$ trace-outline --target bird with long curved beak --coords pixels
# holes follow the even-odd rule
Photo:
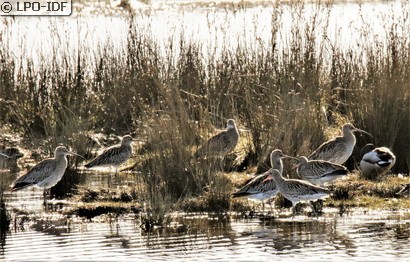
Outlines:
[[[241,197],[245,197],[262,201],[263,213],[264,211],[264,201],[274,197],[278,193],[278,189],[274,180],[271,175],[271,170],[274,169],[281,173],[283,172],[283,164],[282,159],[287,158],[293,158],[293,157],[283,154],[280,149],[274,149],[270,155],[271,169],[248,180],[244,183],[242,187],[232,194],[233,198]]]
[[[301,156],[297,165],[297,172],[300,177],[305,180],[313,184],[323,186],[324,184],[346,176],[349,172],[347,168],[341,165],[333,163],[328,161],[320,160],[309,160],[305,157]]]
[[[119,166],[130,158],[132,154],[132,148],[131,143],[133,142],[133,138],[129,135],[125,135],[122,139],[120,144],[112,146],[104,150],[101,154],[96,157],[91,161],[85,165],[86,168],[90,168],[100,166],[109,166],[109,167],[113,166],[115,169],[115,175],[117,175]]]
[[[47,191],[52,187],[56,185],[62,178],[64,174],[68,164],[66,156],[69,155],[75,155],[83,158],[82,156],[70,151],[64,146],[57,146],[54,152],[54,158],[45,159],[37,164],[32,168],[25,174],[17,179],[15,181],[12,185],[12,191],[20,190],[31,186],[35,186],[43,189],[44,204],[46,200]]]
[[[292,212],[294,216],[296,213],[296,204],[299,202],[303,202],[320,199],[326,198],[330,195],[330,191],[328,189],[314,185],[308,182],[303,180],[293,179],[287,179],[282,176],[279,171],[275,169],[271,169],[270,171],[273,179],[276,183],[279,192],[286,198],[292,202]],[[316,209],[312,206],[314,210]]]
[[[309,160],[323,160],[327,161],[341,165],[345,163],[351,155],[353,151],[354,147],[356,143],[356,138],[353,132],[359,132],[367,134],[371,136],[371,134],[365,131],[355,127],[350,123],[345,123],[342,128],[342,136],[338,136],[330,140],[323,143],[312,153],[308,157]]]

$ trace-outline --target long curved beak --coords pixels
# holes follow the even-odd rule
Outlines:
[[[0,156],[2,156],[9,159],[12,158],[10,156],[2,153],[0,153]]]
[[[283,158],[288,158],[296,160],[300,160],[296,157],[295,157],[287,155],[283,155],[282,159]]]
[[[69,151],[68,150],[68,154],[77,156],[85,160],[86,159],[82,156],[76,153]]]
[[[363,130],[358,128],[354,128],[356,129],[353,131],[355,131],[367,134],[368,135],[371,137],[373,137],[371,134],[366,131]]]

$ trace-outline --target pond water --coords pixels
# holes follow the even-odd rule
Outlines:
[[[133,18],[139,34],[153,41],[162,49],[164,58],[171,54],[177,57],[181,41],[197,44],[202,47],[204,60],[218,56],[222,50],[234,49],[240,46],[251,50],[270,49],[272,41],[272,30],[278,30],[276,37],[276,49],[288,48],[294,37],[297,28],[301,30],[299,34],[302,38],[306,28],[316,33],[318,47],[324,45],[330,52],[331,48],[354,49],[369,41],[374,44],[385,44],[394,23],[401,25],[394,28],[395,33],[399,34],[408,27],[406,16],[408,16],[409,0],[351,2],[338,1],[328,6],[309,3],[299,8],[286,3],[276,5],[274,1],[257,1],[255,5],[250,1],[236,1],[234,5],[227,1],[153,1],[150,6],[134,0],[130,3],[140,3],[134,7],[136,13]],[[64,61],[71,57],[75,65],[79,49],[92,61],[107,48],[118,55],[124,55],[127,51],[127,35],[129,28],[129,18],[117,6],[119,1],[83,1],[88,8],[76,6],[71,17],[2,17],[4,23],[0,23],[0,33],[4,44],[11,53],[17,65],[28,60],[32,62],[35,68],[41,64],[50,64],[55,58],[58,62],[60,57]],[[109,15],[103,10],[110,10]]]
[[[58,261],[117,260],[121,261],[150,260],[173,261],[183,260],[248,261],[259,261],[270,259],[277,261],[327,261],[336,259],[340,261],[389,260],[406,260],[410,255],[410,210],[371,211],[359,209],[348,210],[341,213],[338,209],[325,208],[322,216],[309,216],[305,213],[291,218],[288,210],[281,211],[273,217],[264,219],[259,216],[248,216],[232,213],[221,216],[209,214],[186,214],[179,213],[169,214],[172,218],[169,226],[162,228],[154,228],[148,231],[141,227],[141,212],[118,214],[109,213],[89,219],[71,214],[67,212],[77,204],[66,199],[49,201],[46,210],[42,203],[42,192],[38,190],[27,190],[13,193],[6,192],[4,196],[6,203],[6,207],[12,218],[11,230],[1,236],[0,259],[7,261]],[[88,173],[80,185],[109,184],[109,174],[92,174]]]

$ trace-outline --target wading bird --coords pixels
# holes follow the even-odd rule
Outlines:
[[[341,165],[322,160],[308,160],[305,156],[301,156],[297,165],[297,172],[300,177],[305,180],[313,184],[322,186],[326,183],[331,182],[339,178],[346,176],[349,172],[347,168]]]
[[[119,165],[125,162],[131,157],[132,153],[132,148],[131,144],[133,140],[130,135],[126,135],[121,139],[121,144],[112,146],[104,150],[101,154],[96,157],[91,161],[84,166],[87,168],[107,166],[111,167],[112,165],[115,169],[115,175],[117,175]]]
[[[365,133],[371,136],[368,132],[354,127],[351,123],[347,123],[343,125],[342,131],[343,135],[342,136],[338,136],[330,140],[325,142],[318,147],[313,153],[308,156],[308,159],[313,160],[323,160],[342,165],[346,162],[351,155],[353,151],[356,141],[355,135],[353,133],[354,131]]]
[[[57,146],[54,153],[54,158],[45,159],[37,164],[24,175],[20,177],[13,183],[12,187],[12,191],[20,190],[31,186],[35,186],[43,189],[44,204],[46,200],[47,191],[52,187],[56,185],[62,178],[64,174],[67,167],[67,162],[66,155],[75,155],[79,156],[77,153],[71,152],[64,146]]]
[[[275,182],[272,177],[271,174],[272,169],[276,169],[280,172],[284,171],[283,170],[283,164],[282,159],[285,158],[293,158],[293,157],[283,154],[281,150],[275,148],[270,155],[271,164],[272,168],[266,172],[255,176],[255,177],[245,182],[245,185],[231,195],[234,198],[241,197],[245,197],[262,201],[263,211],[264,213],[264,201],[269,199],[273,197],[278,193],[278,189]]]
[[[201,146],[195,153],[195,157],[212,156],[223,157],[232,152],[236,146],[238,142],[239,138],[239,133],[237,129],[235,121],[232,119],[227,119],[227,126],[226,130],[220,132],[212,137]]]
[[[292,202],[292,212],[294,216],[295,212],[295,207],[298,202],[307,202],[311,200],[323,199],[329,196],[330,192],[328,189],[316,186],[308,182],[303,180],[293,179],[289,179],[283,178],[281,173],[277,169],[272,169],[268,172],[270,172],[273,179],[276,183],[278,189],[281,194],[286,198]],[[316,209],[312,206],[314,210]]]

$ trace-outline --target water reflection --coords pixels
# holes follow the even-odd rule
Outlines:
[[[235,214],[221,218],[206,214],[173,214],[172,222],[169,227],[157,228],[147,232],[140,227],[140,216],[136,214],[112,215],[103,215],[90,221],[74,216],[67,216],[57,208],[40,217],[34,214],[15,213],[11,210],[14,221],[12,230],[7,234],[2,234],[1,241],[0,258],[8,260],[22,260],[37,257],[42,260],[58,259],[83,260],[116,256],[122,260],[147,259],[159,259],[164,260],[187,259],[261,260],[274,257],[278,261],[292,259],[303,260],[307,258],[338,259],[346,261],[356,257],[358,261],[365,256],[369,258],[386,259],[410,254],[409,234],[410,230],[409,214],[389,212],[382,213],[357,211],[347,215],[328,213],[321,217],[311,217],[279,218],[266,222],[259,219],[247,219]],[[46,249],[51,252],[41,252]],[[369,249],[369,245],[376,248]]]
[[[141,174],[125,173],[121,175],[115,187],[109,187],[112,173],[83,173],[71,172],[62,183],[62,190],[67,194],[48,202],[47,206],[43,207],[41,190],[29,190],[4,194],[5,206],[12,220],[10,230],[0,235],[0,259],[11,260],[31,260],[35,257],[42,261],[60,259],[74,260],[101,259],[115,256],[123,261],[140,259],[145,260],[157,259],[164,260],[192,259],[199,260],[265,260],[274,257],[275,261],[285,261],[290,259],[303,260],[310,258],[322,260],[336,259],[344,261],[368,259],[385,259],[399,258],[410,255],[410,211],[400,211],[366,212],[362,210],[351,210],[342,214],[334,210],[325,210],[322,216],[312,217],[301,215],[293,218],[281,213],[273,219],[249,218],[235,213],[220,217],[209,214],[171,214],[171,223],[166,227],[160,227],[147,231],[141,228],[141,214],[137,207],[134,213],[131,208],[122,210],[97,205],[91,213],[80,213],[81,209],[76,209],[76,203],[69,198],[73,188],[106,188],[111,191],[118,186],[135,186],[135,182]]]

